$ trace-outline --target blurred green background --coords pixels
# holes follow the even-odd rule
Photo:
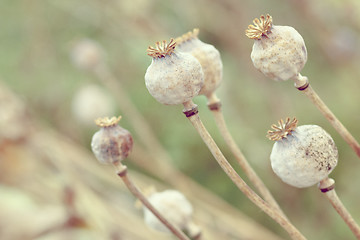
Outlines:
[[[212,44],[220,51],[224,67],[224,79],[216,94],[221,98],[226,120],[234,137],[254,168],[266,183],[294,224],[310,239],[353,239],[352,234],[315,186],[307,189],[294,189],[281,182],[271,170],[269,157],[273,143],[264,138],[270,125],[285,117],[297,117],[300,124],[315,124],[321,126],[332,135],[339,149],[340,162],[331,175],[336,181],[337,192],[356,220],[360,222],[359,199],[360,161],[357,157],[308,99],[295,89],[292,81],[276,82],[269,80],[253,67],[250,57],[253,41],[245,36],[244,31],[254,18],[267,13],[271,14],[275,25],[289,25],[298,30],[305,40],[308,52],[308,61],[301,73],[309,78],[312,86],[354,136],[360,140],[360,82],[360,2],[356,0],[311,1],[307,0],[242,1],[230,0],[169,1],[151,0],[90,0],[86,1],[32,0],[23,1],[1,0],[0,5],[1,13],[0,30],[0,78],[26,101],[29,109],[40,123],[54,128],[90,149],[91,137],[97,127],[83,124],[77,121],[72,110],[72,102],[78,90],[88,84],[100,84],[94,75],[75,67],[70,58],[73,45],[80,39],[92,39],[102,46],[109,66],[128,94],[131,100],[143,115],[173,159],[175,166],[264,225],[284,235],[282,231],[241,194],[220,170],[216,163],[182,113],[182,106],[162,106],[151,97],[144,85],[144,74],[152,59],[146,54],[147,47],[158,41],[182,35],[196,27],[200,29],[199,38],[204,42]],[[206,106],[206,99],[202,96],[196,98],[202,120],[230,160],[231,155],[218,133],[211,115]],[[132,130],[131,119],[127,119],[127,113],[115,107],[112,115],[123,115],[121,126]]]

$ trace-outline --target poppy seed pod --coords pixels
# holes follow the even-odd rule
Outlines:
[[[115,108],[114,104],[111,98],[111,96],[106,90],[99,86],[94,84],[89,84],[80,88],[74,95],[72,102],[72,113],[78,122],[86,126],[93,126],[95,118],[99,116],[105,116],[113,113]]]
[[[82,69],[89,70],[93,69],[101,63],[104,59],[104,52],[101,46],[96,42],[87,38],[76,43],[71,53],[71,58],[75,65],[80,68]]]
[[[200,64],[198,60],[190,54],[188,53],[179,52],[175,51],[176,43],[172,38],[171,40],[167,45],[166,41],[156,43],[156,48],[150,47],[148,49],[148,55],[152,57],[152,63],[148,68],[145,75],[145,83],[148,90],[153,97],[162,104],[171,105],[181,104],[189,101],[196,96],[197,96],[204,82],[204,75]]]
[[[337,164],[338,160],[338,150],[332,138],[327,132],[317,125],[307,125],[297,126],[298,121],[294,118],[292,121],[288,117],[285,123],[282,119],[279,122],[279,126],[271,125],[274,130],[268,131],[267,137],[271,140],[276,141],[273,147],[270,157],[272,169],[284,182],[295,187],[302,188],[311,186],[318,183],[322,180],[328,177]]]
[[[255,40],[251,54],[251,58],[255,68],[271,79],[284,81],[296,77],[300,72],[304,66],[307,60],[307,50],[302,36],[293,28],[289,26],[277,26],[272,24],[272,18],[269,14],[266,17],[262,15],[259,19],[257,18],[253,21],[254,25],[249,25],[245,35]]]
[[[178,50],[183,52],[187,52],[193,55],[200,63],[202,67],[204,74],[204,84],[199,93],[199,95],[204,95],[208,97],[217,89],[220,84],[222,80],[223,70],[223,65],[221,60],[219,51],[212,45],[205,43],[198,39],[199,29],[195,29],[191,32],[189,32],[175,39],[177,46]]]
[[[192,233],[190,234],[194,236],[200,233],[200,229],[195,227],[196,226],[192,223],[192,219],[193,209],[191,203],[187,200],[183,194],[178,191],[174,190],[166,190],[162,192],[158,192],[154,193],[148,197],[149,202],[167,219],[181,230],[185,230]],[[169,232],[168,228],[155,217],[152,212],[145,207],[143,207],[144,215],[144,220],[147,225],[153,229],[164,232]]]
[[[92,150],[95,156],[101,163],[110,164],[115,164],[127,158],[132,149],[133,144],[133,140],[130,132],[123,128],[118,125],[119,120],[120,121],[121,117],[116,118],[116,117],[109,118],[105,117],[106,118],[99,118],[95,120],[95,124],[102,128],[93,135],[91,145]]]

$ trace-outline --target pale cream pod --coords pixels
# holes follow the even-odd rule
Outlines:
[[[75,93],[72,100],[71,104],[72,110],[72,114],[79,123],[88,127],[93,125],[96,118],[100,116],[105,116],[112,115],[115,111],[115,105],[112,99],[110,94],[105,89],[98,85],[94,84],[87,84],[78,89]]]
[[[166,191],[158,192],[154,193],[148,197],[149,202],[167,219],[176,226],[180,229],[188,232],[190,236],[194,237],[201,233],[200,228],[193,223],[192,218],[193,212],[193,208],[191,204],[181,192],[174,190],[164,190]],[[143,207],[144,215],[144,220],[147,225],[151,228],[163,232],[169,232],[168,228],[165,227],[164,224],[159,221],[157,217],[145,207]]]
[[[198,60],[190,54],[176,51],[175,52],[176,42],[172,39],[167,45],[166,41],[156,43],[156,48],[150,47],[148,49],[148,55],[152,57],[152,63],[148,68],[145,75],[145,84],[150,94],[159,102],[163,104],[170,105],[182,104],[191,100],[197,96],[204,82],[204,75],[200,64]]]
[[[100,63],[104,61],[105,54],[104,51],[100,45],[96,42],[92,40],[88,39],[84,39],[76,43],[72,50],[71,54],[71,58],[74,64],[81,69],[89,70],[93,69],[99,65]]]
[[[268,132],[267,138],[276,141],[273,147],[270,157],[272,169],[285,183],[300,188],[309,187],[318,183],[329,175],[337,165],[338,159],[338,150],[331,136],[323,129],[316,125],[307,125],[297,126],[298,121],[294,118],[292,121],[288,117],[286,121],[280,120],[278,126],[274,125],[272,127],[274,130]]]
[[[303,68],[307,60],[307,52],[305,43],[302,37],[293,27],[287,26],[277,26],[272,24],[272,18],[269,14],[266,17],[262,15],[259,19],[257,18],[253,21],[254,25],[249,25],[245,35],[254,40],[254,43],[251,54],[251,58],[255,68],[271,79],[278,81],[283,81],[295,78]]]
[[[182,35],[182,36],[175,39],[177,46],[178,50],[183,52],[187,52],[193,55],[200,63],[202,67],[204,74],[204,84],[199,93],[199,95],[204,95],[208,97],[218,88],[222,80],[223,72],[223,66],[219,51],[212,45],[202,42],[198,37],[199,29],[194,29],[194,30]]]

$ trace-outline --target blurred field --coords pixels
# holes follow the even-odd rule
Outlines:
[[[305,40],[308,52],[308,61],[301,74],[308,76],[313,87],[354,136],[360,141],[360,82],[360,2],[356,0],[311,1],[307,0],[243,1],[227,0],[171,1],[147,0],[77,1],[36,0],[20,1],[2,0],[0,4],[1,13],[0,30],[0,239],[173,239],[173,237],[149,230],[142,221],[142,211],[133,206],[135,201],[110,166],[100,165],[91,154],[90,147],[91,136],[97,129],[95,125],[80,122],[74,113],[72,104],[80,88],[91,84],[99,86],[109,98],[111,116],[122,115],[121,125],[132,132],[135,142],[133,154],[126,162],[135,181],[144,189],[154,184],[158,189],[179,188],[194,204],[196,222],[203,227],[205,239],[289,239],[286,233],[239,192],[221,170],[182,113],[182,106],[162,106],[151,97],[144,85],[144,74],[152,59],[145,54],[147,47],[158,41],[178,36],[196,27],[200,29],[199,39],[212,44],[220,51],[224,66],[224,80],[217,93],[221,99],[226,120],[233,135],[251,164],[267,185],[290,219],[308,239],[354,239],[353,235],[315,186],[307,189],[294,189],[281,182],[271,170],[269,157],[273,143],[264,138],[270,125],[287,116],[298,118],[300,124],[315,124],[321,126],[333,136],[339,150],[340,157],[338,166],[331,175],[336,181],[337,192],[357,222],[360,222],[359,198],[360,160],[306,97],[295,89],[292,82],[274,82],[266,78],[252,66],[250,55],[253,42],[245,36],[244,31],[254,18],[267,13],[273,16],[274,24],[292,26],[299,31]],[[81,39],[93,39],[103,48],[107,63],[125,93],[120,96],[104,86],[95,75],[74,66],[70,57],[73,46]],[[164,155],[155,156],[144,142],[145,136],[130,112],[132,106],[116,102],[120,99],[131,102],[142,115],[158,140],[149,144],[164,146]],[[224,143],[206,106],[206,99],[201,96],[196,99],[202,120],[231,162],[237,167]],[[95,97],[89,101],[100,103]],[[99,104],[100,109],[108,108]]]

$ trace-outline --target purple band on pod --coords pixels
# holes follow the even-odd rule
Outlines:
[[[301,91],[302,91],[308,88],[309,84],[309,82],[308,82],[302,86],[298,87],[297,89]]]
[[[201,238],[202,234],[200,231],[199,233],[192,237],[192,238],[196,240]]]
[[[208,104],[208,108],[212,111],[216,111],[220,109],[221,107],[221,102],[214,102],[216,103]]]
[[[325,193],[334,189],[335,187],[335,183],[329,186],[324,188],[320,188],[320,191],[324,193]]]
[[[192,109],[187,111],[183,111],[183,112],[187,118],[188,118],[198,113],[198,107],[197,106],[193,108]]]
[[[127,167],[124,167],[124,168],[118,171],[117,174],[119,177],[122,177],[126,175],[127,173]]]

